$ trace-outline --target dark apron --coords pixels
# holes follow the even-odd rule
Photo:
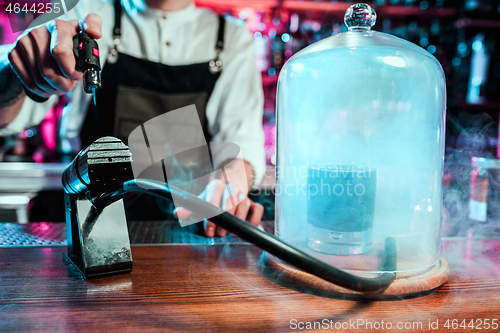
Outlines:
[[[218,58],[223,46],[224,25],[225,21],[223,17],[219,17],[218,39],[215,45],[217,57],[209,62],[177,66],[171,66],[140,59],[118,52],[116,48],[121,36],[121,6],[119,0],[115,0],[115,26],[113,30],[115,44],[110,51],[105,65],[101,73],[102,89],[97,93],[98,127],[91,106],[88,111],[80,136],[84,148],[100,137],[108,135],[115,136],[127,144],[129,134],[137,127],[149,120],[166,112],[195,104],[204,133],[206,141],[210,143],[206,113],[206,106],[209,98],[220,75],[222,64]],[[173,206],[165,200],[145,195],[128,198],[125,202],[128,220],[163,219],[172,217],[171,212]],[[197,162],[195,155],[192,162]]]

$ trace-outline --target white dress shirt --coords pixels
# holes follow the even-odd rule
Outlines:
[[[228,21],[225,28],[224,41],[224,48],[220,55],[223,65],[221,74],[207,103],[206,112],[209,132],[214,142],[233,142],[241,148],[242,158],[252,164],[256,175],[255,186],[261,179],[265,169],[265,159],[263,150],[264,136],[262,125],[263,100],[261,78],[256,66],[253,48],[253,39],[244,24]],[[186,8],[172,12],[165,12],[148,8],[135,14],[131,10],[123,11],[121,27],[122,38],[117,51],[139,58],[171,65],[183,65],[209,61],[215,58],[215,47],[218,29],[218,16],[209,10],[197,8],[191,2]],[[60,18],[67,19],[79,19],[90,13],[96,13],[101,16],[103,23],[102,28],[103,36],[98,41],[100,52],[101,65],[104,66],[108,52],[113,43],[112,33],[114,22],[114,9],[111,0],[80,0],[79,5]],[[71,103],[63,110],[67,121],[66,132],[62,134],[71,142],[77,140],[91,100],[91,95],[84,93],[80,81],[71,93]],[[20,113],[9,125],[0,129],[0,135],[16,133],[41,122],[50,108],[56,103],[58,97],[52,96],[46,103],[36,103],[27,97]],[[214,156],[214,164],[218,165],[228,159],[223,151]]]

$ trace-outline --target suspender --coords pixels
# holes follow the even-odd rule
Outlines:
[[[114,19],[113,38],[121,38],[121,17],[122,11],[121,0],[114,0],[114,9],[115,15]]]
[[[114,19],[113,36],[113,45],[108,56],[108,61],[112,62],[116,62],[117,56],[118,56],[117,47],[119,45],[121,37],[121,21],[122,11],[121,0],[114,0],[114,9],[115,15]],[[222,52],[224,45],[225,19],[221,14],[219,17],[219,23],[216,46],[215,44],[216,55],[215,59],[209,62],[209,69],[211,73],[215,74],[221,71],[222,67],[222,62],[220,59],[220,53]]]
[[[225,19],[221,14],[219,17],[219,24],[218,35],[217,39],[216,50],[221,51],[223,50],[224,42],[225,21]]]
[[[117,47],[120,43],[121,37],[121,17],[122,11],[121,0],[114,0],[114,11],[115,15],[114,16],[113,39],[113,45],[110,50],[107,56],[107,62],[114,64],[118,59],[118,52]]]
[[[209,64],[209,70],[212,74],[216,74],[220,72],[222,69],[222,62],[220,59],[220,54],[223,49],[224,43],[225,20],[223,16],[219,16],[219,25],[217,41],[215,49],[216,49],[216,55],[215,59],[210,61]]]

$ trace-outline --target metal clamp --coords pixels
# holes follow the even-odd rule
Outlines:
[[[118,59],[119,54],[117,48],[121,41],[121,36],[116,35],[114,36],[113,37],[113,46],[111,46],[109,52],[107,56],[107,61],[112,64],[116,63]]]
[[[220,55],[221,49],[217,49],[216,51],[216,55],[215,59],[210,61],[209,64],[209,70],[211,74],[216,74],[222,71],[222,62],[220,59]]]

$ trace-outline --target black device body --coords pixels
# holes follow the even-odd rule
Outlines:
[[[97,42],[92,38],[89,35],[86,31],[83,30],[73,37],[73,51],[75,56],[76,62],[76,69],[84,73],[88,68],[96,67],[100,70],[99,50]]]
[[[73,52],[75,56],[76,64],[76,69],[84,74],[84,86],[83,88],[86,93],[91,93],[101,88],[101,83],[100,72],[101,70],[98,43],[85,31],[83,30],[73,37]]]

